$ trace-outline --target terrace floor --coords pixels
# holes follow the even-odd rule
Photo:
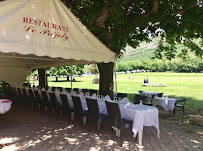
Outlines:
[[[133,135],[130,128],[126,131],[124,131],[123,142],[123,147],[120,147],[120,139],[116,136],[104,126],[102,130],[92,129],[88,133],[87,128],[82,129],[80,125],[74,127],[71,123],[69,124],[56,119],[54,116],[50,117],[45,113],[41,113],[38,111],[34,111],[30,108],[26,108],[22,105],[12,104],[12,107],[10,111],[3,115],[0,115],[0,150],[3,151],[30,151],[52,151],[50,150],[56,151],[58,150],[63,151],[67,151],[106,150],[129,150],[160,151],[179,151],[194,151],[192,150],[198,151],[203,150],[203,128],[195,126],[187,125],[183,125],[177,124],[173,122],[160,119],[160,139],[157,138],[156,131],[155,127],[144,127],[143,140],[144,148],[138,148],[136,139],[132,137]]]

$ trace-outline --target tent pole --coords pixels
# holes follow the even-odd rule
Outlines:
[[[72,64],[71,67],[71,91],[72,89],[72,80],[73,82],[72,73]]]
[[[116,68],[116,61],[114,65],[115,78],[115,82],[116,94],[117,96],[117,81]]]

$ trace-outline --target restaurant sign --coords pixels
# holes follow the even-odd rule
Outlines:
[[[67,41],[69,37],[68,37],[67,33],[68,35],[69,28],[65,26],[59,25],[55,23],[47,22],[34,18],[23,17],[23,24],[25,24],[24,28],[25,30],[26,31],[32,33],[37,33],[43,36],[43,35],[51,37],[53,39],[60,38],[65,41]],[[36,27],[40,27],[41,28],[36,28]]]

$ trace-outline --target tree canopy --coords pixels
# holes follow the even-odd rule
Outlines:
[[[202,6],[203,4],[201,0],[189,0],[185,1],[179,0],[172,0],[168,1],[164,0],[62,0],[67,7],[87,26],[89,30],[95,34],[104,44],[119,55],[120,54],[120,50],[125,48],[127,44],[135,48],[143,41],[149,42],[152,37],[161,36],[159,44],[154,56],[156,58],[161,58],[164,56],[169,59],[174,58],[176,53],[176,49],[175,44],[179,43],[183,43],[187,48],[182,50],[179,56],[183,56],[190,51],[195,52],[195,54],[201,58],[203,54],[202,46],[203,44],[202,38],[203,26],[203,11]],[[192,39],[201,38],[201,45],[196,44]]]

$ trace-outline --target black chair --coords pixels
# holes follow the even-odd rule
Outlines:
[[[89,90],[87,89],[82,89],[82,91],[85,95]]]
[[[134,100],[134,104],[139,104],[140,102],[140,100],[142,100],[144,105],[150,105],[151,107],[152,103],[152,98],[150,98],[144,95],[136,94],[135,95]]]
[[[75,88],[72,90],[78,93],[79,89],[80,88]]]
[[[138,93],[140,94],[144,91],[139,90]]]
[[[28,105],[28,99],[29,99],[25,88],[22,89],[23,95],[23,99],[25,103],[25,105]]]
[[[118,92],[117,97],[122,98],[127,97],[127,93],[119,93]]]
[[[184,98],[180,100],[177,100],[175,104],[175,108],[173,110],[173,116],[175,114],[176,110],[177,107],[182,109],[183,115],[185,115],[185,111],[184,106],[186,102],[186,98]],[[183,104],[178,104],[178,103],[182,103]]]
[[[65,88],[65,90],[69,93],[70,93],[72,89],[70,88]]]
[[[157,95],[158,97],[162,97],[163,95],[163,93],[158,93]]]
[[[58,89],[61,93],[63,90],[63,88],[61,87],[57,87],[57,91]]]
[[[31,107],[34,107],[35,102],[35,98],[34,93],[32,89],[28,89],[29,94],[29,98],[28,101],[29,99],[28,103],[29,103]]]
[[[113,127],[111,126],[115,127],[120,130],[120,135],[121,147],[122,145],[122,141],[123,131],[125,127],[126,129],[126,124],[132,125],[132,121],[126,120],[121,118],[121,114],[120,110],[119,105],[118,103],[114,103],[106,101],[105,101],[107,109],[108,115],[108,119],[109,127]]]
[[[100,123],[106,120],[107,120],[107,116],[103,114],[100,114],[98,103],[96,99],[94,99],[86,98],[87,105],[88,109],[88,114],[87,118],[88,130],[89,131],[90,124],[91,126],[92,124],[97,126],[99,130],[100,126]]]
[[[49,101],[48,96],[46,91],[41,91],[44,104],[44,112],[45,110],[45,105],[47,108],[48,113],[53,107],[51,106],[53,106],[51,101]]]
[[[67,97],[67,95],[65,94],[60,94],[61,99],[62,103],[62,109],[61,107],[62,111],[62,120],[65,113],[69,114],[68,115],[68,124],[71,118],[71,113],[74,112],[74,108],[72,107],[70,107]]]
[[[35,98],[35,105],[36,109],[38,109],[38,105],[40,105],[40,109],[42,113],[43,110],[42,109],[44,108],[44,104],[39,94],[38,90],[34,90]]]
[[[90,89],[89,91],[90,95],[93,95],[95,93],[97,96],[98,90],[96,90]]]
[[[23,96],[20,88],[15,89],[17,90],[17,99],[19,102],[23,102]]]
[[[55,92],[56,88],[57,87],[52,87],[52,92]]]
[[[60,105],[57,101],[57,99],[55,93],[51,92],[49,92],[50,100],[51,98],[51,102],[52,114],[54,109],[54,114],[55,112],[57,116],[55,117],[58,119],[60,112]]]
[[[74,127],[76,124],[75,123],[76,119],[80,120],[80,121],[82,125],[82,129],[83,127],[83,117],[87,116],[88,112],[89,111],[85,110],[83,112],[83,110],[81,102],[80,97],[74,96],[72,96],[72,98],[74,106]]]

